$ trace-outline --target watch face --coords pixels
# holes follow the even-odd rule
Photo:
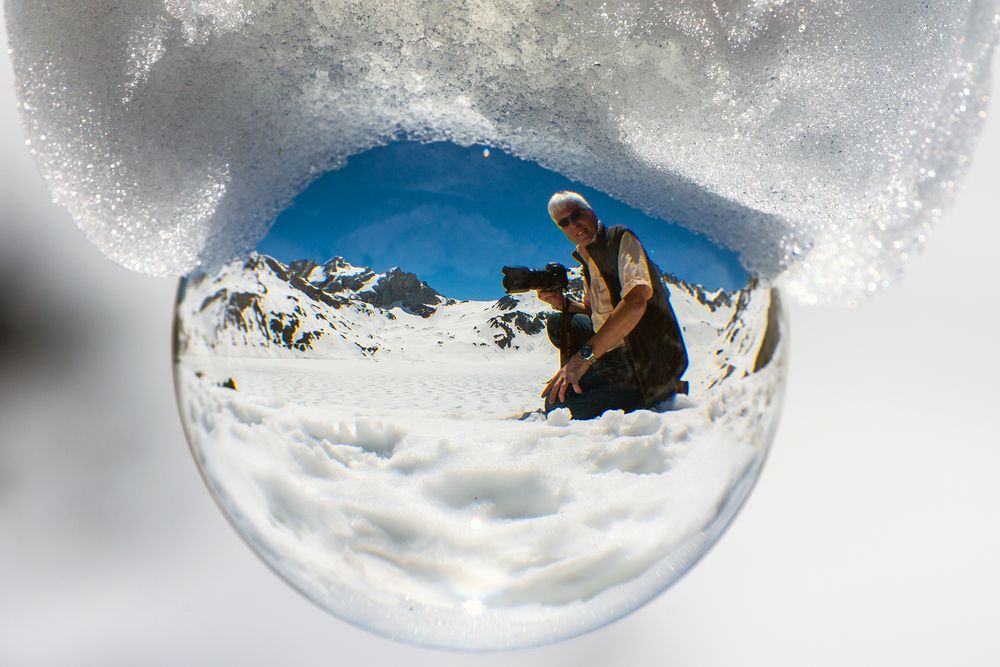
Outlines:
[[[589,345],[586,345],[581,348],[579,352],[582,357],[587,360],[592,360],[594,355],[593,350]]]

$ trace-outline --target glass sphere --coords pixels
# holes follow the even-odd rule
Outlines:
[[[180,411],[194,456],[214,497],[242,537],[271,568],[306,596],[342,619],[386,636],[418,644],[473,649],[495,649],[541,644],[589,631],[632,611],[668,587],[706,552],[741,507],[760,471],[780,414],[787,332],[777,291],[745,273],[730,252],[667,221],[653,220],[603,194],[496,149],[401,142],[360,155],[315,182],[281,217],[255,254],[181,280],[175,317],[175,377]],[[502,265],[525,265],[538,278],[549,261],[568,265],[566,294],[577,303],[587,302],[597,323],[602,284],[572,259],[574,221],[561,230],[546,213],[548,195],[567,188],[585,196],[601,225],[624,224],[640,244],[680,326],[687,353],[686,391],[643,406],[611,406],[593,416],[545,403],[539,395],[562,365],[551,322],[562,315],[531,289],[504,294]],[[611,355],[583,375],[594,374]]]

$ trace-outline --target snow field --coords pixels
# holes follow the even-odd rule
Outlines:
[[[193,450],[216,497],[239,530],[270,566],[326,609],[356,624],[412,642],[483,648],[533,644],[592,629],[636,607],[670,584],[705,551],[741,504],[763,460],[779,413],[784,361],[781,357],[757,374],[726,383],[695,399],[679,398],[666,412],[610,412],[590,422],[571,422],[565,410],[520,421],[510,418],[539,404],[538,390],[555,368],[526,354],[516,362],[440,363],[182,357],[176,369],[181,408]],[[218,385],[228,378],[236,379],[236,391]]]

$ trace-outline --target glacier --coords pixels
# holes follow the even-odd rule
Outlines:
[[[784,0],[702,0],[548,3],[525,0],[485,0],[477,3],[399,2],[390,13],[364,0],[97,0],[83,4],[53,0],[5,0],[5,13],[27,141],[55,199],[104,253],[129,268],[159,276],[181,276],[199,267],[211,269],[252,250],[276,217],[309,182],[359,152],[401,138],[495,146],[580,181],[658,217],[673,219],[739,252],[745,267],[806,303],[851,301],[891,284],[943,214],[969,161],[989,102],[988,78],[1000,20],[997,0],[938,3]]]

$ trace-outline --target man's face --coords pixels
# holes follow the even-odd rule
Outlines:
[[[566,202],[552,211],[552,216],[556,223],[569,241],[576,245],[585,245],[591,242],[597,231],[597,219],[593,211],[582,208],[572,202]]]

